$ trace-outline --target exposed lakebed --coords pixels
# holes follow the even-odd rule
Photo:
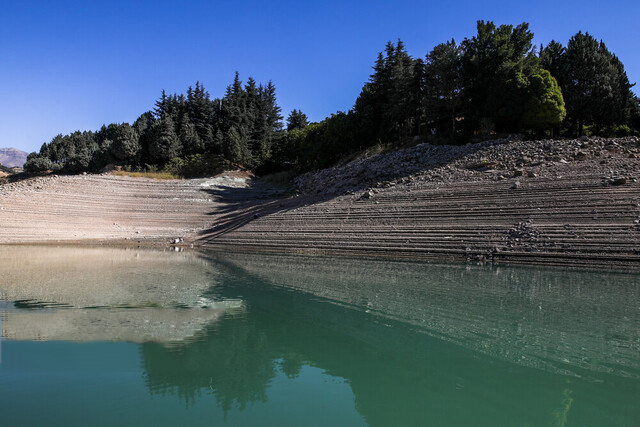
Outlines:
[[[0,347],[0,410],[3,424],[108,424],[353,425],[633,425],[640,417],[640,275],[571,269],[370,261],[341,258],[268,256],[251,254],[177,252],[133,249],[13,246],[0,248],[0,304],[2,339]]]

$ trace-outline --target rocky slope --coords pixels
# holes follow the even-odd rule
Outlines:
[[[438,258],[593,266],[604,265],[640,269],[640,140],[636,138],[611,139],[584,138],[577,140],[549,141],[494,141],[460,147],[420,145],[407,149],[357,160],[345,165],[302,176],[295,180],[302,196],[279,204],[265,203],[244,213],[244,223],[227,218],[201,237],[201,243],[211,247],[270,252],[336,253],[356,256],[421,259]]]
[[[523,141],[508,138],[461,146],[438,146],[423,144],[386,154],[381,154],[356,160],[345,165],[326,169],[316,173],[308,173],[296,178],[296,186],[303,193],[341,194],[369,187],[387,187],[404,183],[429,182],[461,182],[498,181],[510,178],[533,178],[540,176],[562,175],[563,171],[574,175],[599,171],[607,181],[619,178],[638,179],[637,159],[640,155],[640,139],[635,137],[612,139],[582,137],[574,140],[553,140]]]

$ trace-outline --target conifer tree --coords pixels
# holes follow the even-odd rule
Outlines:
[[[303,129],[309,125],[308,119],[306,115],[301,110],[293,109],[289,115],[287,119],[287,131],[291,131],[295,129]]]
[[[408,54],[402,41],[398,40],[396,46],[389,41],[385,47],[384,54],[380,52],[374,66],[374,71],[355,103],[354,112],[362,135],[358,139],[371,142],[377,140],[396,140],[404,134],[409,134],[418,127],[419,121],[421,99],[422,61],[414,61]]]
[[[552,73],[556,73],[564,95],[567,111],[567,118],[572,126],[574,132],[581,135],[586,125],[594,125],[596,132],[608,126],[619,124],[625,124],[629,121],[632,108],[633,95],[630,83],[623,66],[619,59],[608,50],[603,42],[598,42],[591,34],[579,32],[570,39],[567,48],[554,56],[550,53],[560,50],[552,43],[544,49],[542,56],[542,62],[553,69]],[[555,58],[555,62],[550,62],[549,57]]]
[[[514,27],[510,25],[502,25],[498,27],[492,22],[478,21],[476,35],[470,39],[465,39],[462,43],[462,77],[464,82],[465,120],[470,122],[472,128],[479,128],[482,121],[488,121],[494,124],[499,131],[511,131],[520,121],[523,103],[522,92],[526,83],[523,77],[526,67],[534,66],[535,62],[531,59],[533,52],[532,45],[533,33],[529,30],[527,22]]]
[[[283,127],[282,123],[281,108],[277,105],[275,85],[270,81],[264,86],[260,92],[260,117],[258,118],[256,127],[262,128],[263,135],[259,150],[256,155],[260,163],[264,163],[271,155],[273,149],[273,145],[278,141]]]
[[[163,118],[166,114],[168,110],[168,98],[164,89],[163,88],[160,99],[155,102],[155,107],[153,111],[154,117],[155,119],[159,119]]]
[[[550,73],[557,81],[561,88],[566,86],[567,83],[565,79],[568,78],[568,74],[566,56],[566,49],[562,44],[553,40],[545,47],[541,46],[540,53],[540,59],[542,67],[550,72]]]
[[[210,94],[206,91],[200,82],[196,82],[195,89],[191,87],[188,88],[185,104],[185,112],[188,116],[189,120],[194,126],[202,145],[199,152],[206,147],[212,148],[213,142],[213,127],[212,122],[214,114],[214,110],[213,103],[210,98]]]
[[[171,119],[170,115],[166,115],[165,117],[155,122],[152,127],[153,136],[149,148],[149,153],[152,159],[159,164],[163,164],[180,155],[182,146],[179,139],[175,132],[173,120]]]
[[[428,111],[428,121],[438,129],[442,123],[447,123],[446,128],[454,135],[456,131],[456,118],[460,108],[463,85],[461,74],[461,49],[453,40],[438,45],[426,56],[424,99],[425,110]]]
[[[226,140],[227,144],[225,148],[225,154],[228,160],[242,164],[249,163],[251,155],[249,151],[247,139],[243,131],[238,131],[235,126],[232,126],[228,132]]]
[[[189,119],[187,115],[184,115],[181,122],[180,131],[180,142],[181,140],[183,154],[193,154],[200,153],[204,150],[204,145],[197,132],[195,126]]]
[[[138,136],[134,130],[127,122],[114,127],[111,136],[112,143],[110,148],[114,158],[118,161],[130,164],[136,163],[141,150],[141,147],[139,143]]]

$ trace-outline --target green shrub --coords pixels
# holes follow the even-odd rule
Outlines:
[[[23,169],[27,172],[35,173],[48,171],[54,169],[53,163],[48,158],[35,155],[35,153],[31,153],[28,157]]]

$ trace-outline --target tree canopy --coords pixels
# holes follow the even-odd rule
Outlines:
[[[586,132],[605,134],[627,134],[640,131],[640,100],[634,94],[623,64],[606,46],[588,33],[577,32],[565,46],[555,40],[537,50],[532,46],[533,34],[526,22],[516,25],[497,25],[490,21],[478,21],[476,34],[457,43],[453,39],[437,45],[421,59],[412,57],[401,40],[387,43],[374,61],[371,74],[350,110],[337,112],[317,123],[311,123],[302,111],[295,109],[288,115],[285,129],[273,82],[261,84],[250,77],[243,84],[238,72],[222,97],[213,98],[199,81],[187,89],[186,94],[168,94],[163,89],[152,110],[141,114],[131,126],[127,123],[106,125],[96,132],[79,132],[56,136],[36,153],[30,155],[25,166],[29,171],[58,170],[69,172],[98,171],[111,162],[136,168],[165,167],[190,161],[194,164],[227,161],[256,170],[291,167],[305,170],[323,167],[338,161],[347,154],[378,144],[435,139],[454,143],[467,142],[477,135],[484,136],[494,133],[513,133],[581,135]]]

